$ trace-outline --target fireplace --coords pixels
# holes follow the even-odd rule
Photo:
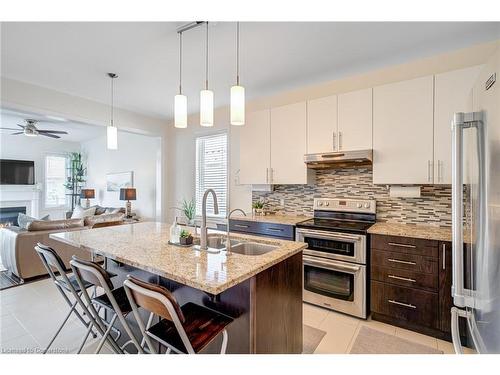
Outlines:
[[[0,226],[8,226],[13,225],[18,226],[18,214],[21,213],[26,214],[26,206],[22,206],[18,207],[0,207]]]

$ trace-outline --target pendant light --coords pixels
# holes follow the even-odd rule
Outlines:
[[[208,22],[206,22],[206,59],[205,64],[206,70],[205,89],[200,91],[200,125],[205,127],[209,127],[213,126],[213,120],[214,116],[213,112],[214,102],[214,96],[213,91],[209,90],[208,81],[208,64],[209,54],[208,56],[209,48],[209,43]]]
[[[239,79],[239,26],[239,22],[237,22],[237,36],[236,59],[236,85],[232,86],[230,92],[230,121],[231,125],[240,126],[245,124],[245,90],[243,86],[240,86]]]
[[[110,124],[107,128],[107,150],[117,150],[118,148],[117,129],[114,125],[114,80],[119,76],[114,73],[108,73],[108,75],[111,79],[111,117]]]
[[[179,94],[175,96],[174,101],[174,118],[175,116],[174,125],[177,128],[187,128],[187,97],[182,94],[182,32],[179,32]]]

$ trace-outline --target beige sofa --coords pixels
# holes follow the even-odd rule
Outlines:
[[[90,255],[87,251],[75,248],[53,240],[48,236],[53,233],[82,230],[91,230],[95,228],[106,226],[123,224],[124,215],[122,212],[113,214],[104,214],[88,217],[84,219],[71,219],[47,221],[35,221],[31,223],[26,230],[13,226],[0,229],[0,248],[2,263],[12,274],[23,280],[29,279],[47,274],[47,272],[33,247],[39,242],[52,247],[56,250],[69,269],[69,261],[74,254],[85,259],[90,259]]]

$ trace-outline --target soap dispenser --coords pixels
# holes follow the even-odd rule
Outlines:
[[[176,215],[174,222],[170,228],[170,242],[173,243],[179,243],[180,239],[180,230],[179,226],[177,222],[177,217]]]

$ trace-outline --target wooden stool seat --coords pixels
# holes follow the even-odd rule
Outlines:
[[[183,324],[184,329],[193,348],[196,353],[200,352],[204,348],[218,335],[223,331],[225,327],[233,321],[231,318],[208,308],[192,303],[187,303],[181,307],[185,320]],[[145,331],[149,336],[160,342],[163,342],[180,352],[187,353],[188,351],[183,342],[173,322],[167,319],[163,319]]]

